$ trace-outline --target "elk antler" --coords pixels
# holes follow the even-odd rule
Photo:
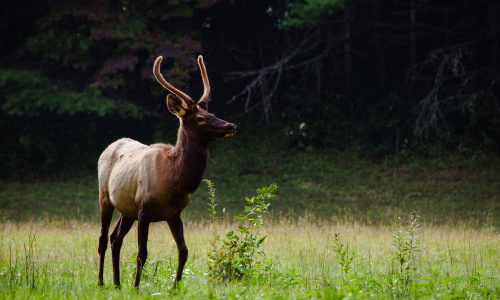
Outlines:
[[[187,105],[194,105],[197,103],[193,100],[186,94],[174,87],[166,81],[160,72],[160,65],[162,60],[162,56],[159,56],[156,60],[154,64],[153,70],[155,77],[160,84],[168,90],[184,100],[185,101]]]
[[[210,102],[210,86],[206,70],[203,59],[204,58],[200,55],[198,58],[198,62],[202,76],[204,87],[204,92],[202,96],[199,101],[199,102],[205,100],[207,104]]]

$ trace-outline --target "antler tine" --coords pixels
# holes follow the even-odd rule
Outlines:
[[[209,81],[204,63],[203,58],[201,55],[198,58],[198,62],[200,69],[203,81],[204,87],[204,92],[200,100],[205,100],[207,103],[207,105],[210,101],[210,86]]]
[[[160,71],[160,65],[162,60],[162,56],[159,56],[154,63],[153,72],[157,80],[162,86],[168,90],[181,98],[189,105],[191,104],[195,104],[195,101],[193,100],[186,94],[174,87],[165,80]]]

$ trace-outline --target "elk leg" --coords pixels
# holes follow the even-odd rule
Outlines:
[[[137,289],[139,285],[141,273],[147,258],[147,249],[148,233],[150,221],[145,212],[141,210],[138,216],[138,246],[137,263],[137,267],[134,285]]]
[[[118,287],[120,286],[120,276],[119,269],[120,253],[122,245],[123,240],[125,236],[131,228],[134,222],[134,220],[126,217],[121,214],[120,213],[120,217],[116,226],[110,237],[112,258],[113,273],[113,277],[114,285]]]
[[[107,198],[104,194],[101,189],[99,189],[100,193],[100,206],[101,228],[101,234],[99,238],[98,252],[99,254],[99,262],[98,283],[99,287],[103,285],[103,275],[104,269],[105,253],[107,248],[108,240],[108,234],[109,228],[114,210],[114,206],[107,204]]]
[[[183,224],[180,215],[176,217],[167,221],[175,241],[177,245],[178,251],[178,268],[174,285],[174,290],[177,286],[177,282],[182,279],[182,272],[188,257],[188,249],[185,243],[183,231]]]

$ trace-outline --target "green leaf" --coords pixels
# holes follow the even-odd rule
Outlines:
[[[440,284],[447,284],[447,283],[460,281],[462,279],[459,277],[450,277],[439,281]]]
[[[104,97],[99,89],[95,88],[89,88],[81,92],[74,89],[71,83],[62,81],[56,81],[45,77],[38,71],[21,71],[9,69],[0,69],[0,86],[3,90],[3,94],[5,101],[2,105],[2,110],[11,115],[32,116],[37,116],[45,114],[47,112],[53,112],[59,115],[73,115],[77,113],[96,114],[101,117],[118,110],[118,106],[114,100]],[[128,114],[138,109],[130,105],[124,107],[120,107],[120,111],[124,114]]]

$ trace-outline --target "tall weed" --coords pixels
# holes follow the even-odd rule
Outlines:
[[[421,224],[419,220],[420,215],[420,211],[416,211],[412,210],[409,221],[405,221],[400,218],[396,221],[393,230],[393,238],[394,240],[392,244],[395,249],[395,257],[399,264],[399,279],[403,282],[406,288],[410,281],[415,270],[414,262],[417,254],[420,251],[418,247],[421,242],[419,237]]]
[[[349,243],[344,239],[340,236],[340,232],[334,235],[333,245],[332,249],[334,253],[334,257],[337,262],[340,266],[342,271],[342,282],[344,286],[347,283],[350,270],[354,267],[354,263],[357,256],[356,251],[349,248]]]
[[[244,210],[244,214],[240,216],[234,216],[235,220],[243,221],[243,225],[239,225],[236,233],[232,231],[227,232],[224,237],[220,236],[216,227],[217,215],[216,217],[215,189],[213,184],[210,180],[205,180],[209,188],[208,204],[212,219],[213,239],[211,246],[208,253],[208,270],[207,274],[211,280],[216,281],[221,280],[226,281],[239,280],[249,276],[255,272],[256,268],[262,266],[262,263],[256,258],[256,254],[265,255],[259,248],[265,240],[267,236],[261,236],[261,230],[265,220],[269,205],[268,201],[273,199],[278,186],[275,183],[257,190],[257,196],[250,198],[245,198],[247,205]]]

